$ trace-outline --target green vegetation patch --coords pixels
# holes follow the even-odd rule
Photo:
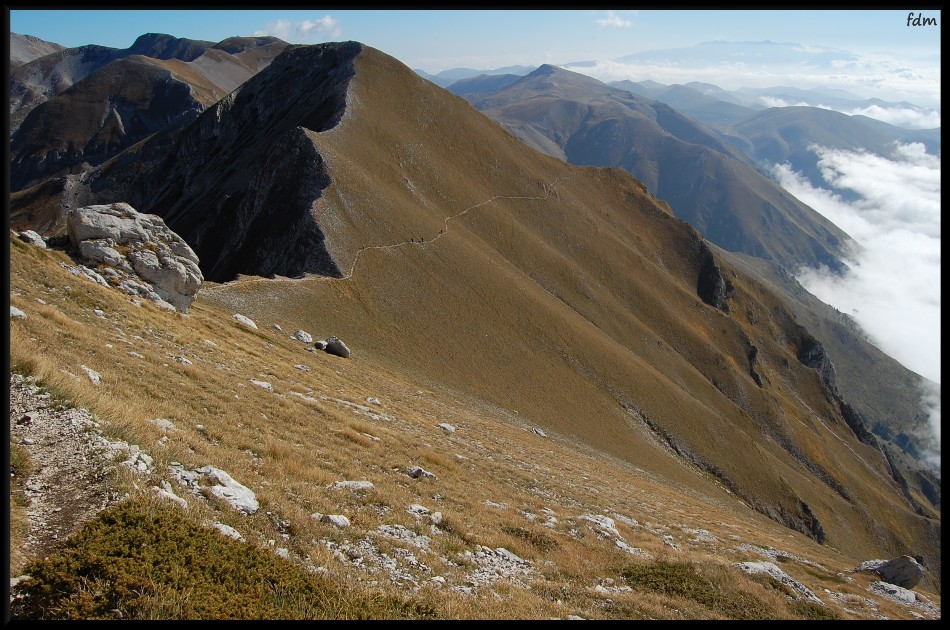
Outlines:
[[[211,528],[201,526],[181,513],[160,508],[145,499],[120,504],[104,511],[46,559],[32,562],[24,571],[31,576],[17,587],[18,599],[10,606],[13,619],[353,619],[436,618],[436,611],[424,603],[389,596],[356,593],[269,552],[229,538]]]
[[[9,472],[12,479],[16,480],[16,484],[11,483],[11,495],[16,491],[19,495],[23,495],[22,489],[22,485],[32,472],[32,466],[29,454],[21,445],[10,442],[10,451]],[[24,505],[28,505],[29,501],[24,498]]]
[[[838,613],[827,606],[812,601],[802,600],[794,600],[789,603],[790,608],[803,619],[814,620],[839,620],[843,618]]]
[[[541,532],[529,530],[523,527],[511,526],[505,525],[501,527],[504,532],[516,538],[523,540],[527,542],[537,549],[543,551],[549,551],[558,548],[559,544],[555,539]]]
[[[774,608],[751,593],[740,589],[723,579],[713,579],[702,574],[696,565],[690,562],[659,561],[654,563],[631,565],[624,568],[620,574],[631,587],[638,590],[657,593],[673,598],[679,598],[691,600],[711,611],[731,619],[779,619],[778,613]]]

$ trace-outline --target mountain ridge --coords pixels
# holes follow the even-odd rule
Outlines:
[[[592,448],[738,506],[751,507],[777,523],[858,557],[870,552],[901,553],[909,546],[930,558],[939,552],[938,518],[914,513],[915,496],[905,494],[886,456],[834,395],[826,356],[782,300],[736,268],[630,174],[620,169],[576,166],[533,152],[461,99],[431,85],[389,56],[357,42],[289,48],[262,72],[186,125],[157,134],[71,182],[71,192],[49,194],[47,212],[54,217],[53,205],[130,200],[141,210],[161,214],[199,253],[204,274],[224,281],[243,274],[309,275],[294,280],[244,279],[209,287],[207,295],[225,308],[259,317],[282,312],[302,328],[334,330],[395,374],[472,393],[532,424],[572,436]],[[19,220],[44,191],[34,188],[13,197],[14,214]],[[268,221],[274,240],[245,241],[256,221]],[[315,252],[326,257],[297,267],[280,267]],[[275,208],[289,213],[290,229],[271,220]],[[319,229],[318,244],[301,237]],[[735,457],[736,444],[749,445],[742,457]]]

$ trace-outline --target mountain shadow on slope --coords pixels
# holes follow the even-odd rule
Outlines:
[[[348,42],[317,47],[289,47],[267,67],[187,125],[161,131],[79,177],[68,176],[61,186],[51,186],[66,191],[72,204],[109,203],[124,199],[139,211],[161,215],[168,226],[188,241],[199,257],[204,277],[214,281],[228,281],[240,274],[298,276],[309,272],[338,277],[341,271],[325,249],[323,232],[311,215],[314,203],[331,181],[312,137],[337,125],[346,110],[346,87],[353,74],[353,58],[361,51],[358,43]],[[42,196],[34,188],[17,195],[18,200]],[[35,188],[51,189],[47,183]]]

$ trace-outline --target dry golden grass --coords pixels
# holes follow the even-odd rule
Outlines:
[[[836,575],[858,564],[872,524],[844,539],[854,520],[829,523],[842,550],[822,546],[751,509],[708,474],[676,457],[617,401],[629,397],[683,443],[715,460],[749,492],[792,508],[799,497],[827,515],[854,509],[822,490],[782,448],[766,442],[737,458],[736,447],[759,435],[753,416],[771,414],[778,403],[794,419],[830,413],[827,401],[795,398],[813,374],[793,363],[769,396],[736,375],[753,330],[696,302],[692,272],[673,252],[688,250],[690,240],[669,214],[646,202],[629,179],[595,170],[576,187],[559,189],[558,203],[539,206],[536,199],[498,199],[454,220],[442,239],[431,241],[452,213],[483,203],[492,195],[540,197],[543,184],[577,173],[554,160],[536,159],[479,122],[486,135],[469,135],[466,125],[438,126],[449,147],[505,142],[514,156],[501,174],[475,158],[456,167],[458,181],[476,173],[489,184],[453,189],[453,199],[435,200],[453,174],[435,176],[426,164],[409,173],[426,195],[378,186],[379,195],[352,212],[375,212],[374,222],[351,217],[354,229],[331,238],[336,260],[353,262],[360,245],[391,242],[392,234],[431,237],[425,247],[364,251],[352,280],[248,281],[205,287],[187,316],[171,314],[64,272],[61,251],[40,252],[11,238],[11,302],[29,317],[11,322],[10,359],[70,402],[93,410],[111,435],[140,445],[154,457],[156,473],[146,481],[125,480],[122,490],[137,494],[162,479],[170,462],[221,467],[256,493],[263,509],[242,518],[221,505],[188,496],[191,516],[230,523],[254,545],[273,540],[355,590],[399,593],[404,587],[344,564],[327,549],[327,542],[354,544],[366,538],[391,555],[408,545],[373,534],[380,525],[398,524],[430,537],[430,552],[409,550],[452,584],[463,584],[475,566],[461,554],[477,545],[507,548],[532,562],[531,589],[500,582],[472,597],[427,585],[417,592],[446,618],[733,618],[735,614],[675,592],[598,593],[594,587],[609,579],[622,586],[628,565],[693,563],[710,582],[746,593],[776,617],[801,618],[779,595],[727,565],[763,557],[738,545],[771,546],[822,565],[818,570],[787,562],[782,568],[809,584],[866,597],[858,583],[835,583]],[[413,151],[371,125],[342,141],[334,130],[322,138],[327,161],[339,169],[341,185],[326,192],[324,203],[345,205],[347,181],[363,182],[408,161]],[[564,240],[560,230],[589,213],[611,214],[591,201],[608,194],[629,200],[630,219],[602,215],[617,231]],[[823,425],[801,429],[792,421],[796,433],[818,432],[805,443],[811,458],[840,475],[874,476],[849,461],[838,464],[820,450],[847,431]],[[350,360],[312,352],[288,334],[299,327],[320,338],[336,334],[354,347]],[[617,531],[644,555],[627,554],[583,517],[590,514],[615,518]],[[766,373],[779,370],[787,349],[758,338]],[[445,516],[439,528],[406,512],[416,502]],[[313,512],[348,515],[352,527],[341,530],[311,518]],[[374,490],[350,491],[330,486],[338,480],[371,480]],[[180,429],[161,444],[155,418],[169,419]],[[390,146],[353,161],[346,151],[349,146]],[[405,472],[413,464],[437,474],[438,480],[412,479]],[[93,386],[78,367],[83,363],[102,374],[102,384]],[[377,95],[356,89],[353,115]],[[232,319],[235,312],[254,318],[260,329],[251,331]],[[908,610],[880,603],[892,618],[911,618]],[[684,528],[708,530],[715,542],[697,540]],[[758,299],[739,282],[737,301]],[[667,269],[669,283],[656,283],[655,270]],[[928,596],[939,604],[939,588],[927,583]],[[251,380],[270,382],[273,392],[255,386]],[[457,427],[453,434],[438,427],[443,421]],[[175,602],[155,615],[174,615]],[[732,397],[719,395],[713,377]],[[394,212],[401,204],[419,212]],[[530,431],[543,425],[546,439]],[[673,535],[675,550],[662,540]]]

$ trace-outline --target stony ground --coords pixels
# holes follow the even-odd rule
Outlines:
[[[10,415],[11,441],[22,446],[29,454],[32,471],[25,485],[25,493],[30,502],[27,511],[30,526],[26,552],[30,557],[41,557],[49,552],[57,541],[72,534],[101,510],[120,499],[110,488],[116,469],[111,460],[110,442],[98,431],[96,422],[87,410],[66,407],[56,402],[36,385],[31,378],[13,374],[10,378]]]

